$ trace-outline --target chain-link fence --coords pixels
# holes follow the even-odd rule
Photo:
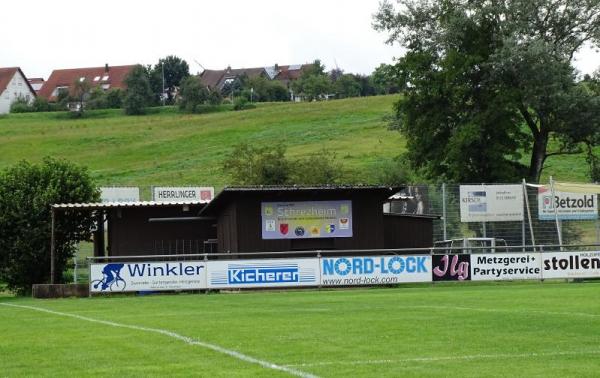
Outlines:
[[[468,238],[494,238],[503,239],[507,245],[526,245],[591,244],[600,243],[600,224],[598,220],[597,194],[573,194],[578,198],[569,200],[575,204],[567,213],[554,211],[552,198],[558,197],[558,192],[552,192],[548,186],[521,184],[488,184],[460,185],[456,184],[422,185],[409,186],[395,198],[390,207],[390,212],[413,214],[429,214],[438,215],[440,219],[434,220],[433,241]],[[472,211],[486,213],[494,199],[490,197],[489,188],[497,188],[515,199],[504,201],[509,207],[522,206],[521,212],[516,211],[508,217],[515,220],[502,220],[490,218],[486,221],[475,221],[464,214],[469,205],[473,206]],[[478,198],[481,203],[464,203]],[[497,206],[503,206],[501,200]],[[570,203],[566,202],[565,206],[569,207]]]

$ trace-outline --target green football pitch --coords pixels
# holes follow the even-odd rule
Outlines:
[[[195,294],[99,297],[88,299],[37,300],[25,298],[0,297],[0,376],[204,376],[209,377],[264,376],[343,377],[366,376],[541,376],[600,376],[600,283],[536,282],[532,283],[412,285],[395,288],[305,291],[247,292],[236,294]]]

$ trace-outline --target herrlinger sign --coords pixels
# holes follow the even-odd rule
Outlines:
[[[597,195],[591,193],[585,194],[554,191],[554,200],[550,189],[542,187],[538,189],[538,212],[540,220],[554,220],[557,218],[560,220],[575,220],[598,219],[598,208]]]
[[[523,193],[521,185],[460,185],[460,204],[461,222],[486,222],[509,221],[520,221],[524,220]]]
[[[206,263],[202,261],[187,261],[185,262],[151,262],[121,263],[115,262],[90,265],[90,293],[142,291],[187,290],[206,289]]]
[[[153,200],[157,202],[169,202],[176,201],[174,202],[189,201],[209,201],[213,199],[214,195],[214,187],[153,187]]]
[[[302,202],[262,202],[261,207],[262,239],[288,239],[313,238],[352,237],[352,201],[304,201]]]

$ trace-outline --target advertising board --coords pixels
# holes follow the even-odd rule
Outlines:
[[[321,258],[321,285],[328,286],[373,285],[417,282],[427,282],[431,281],[431,256],[427,255],[415,256],[378,256],[360,257],[362,256]]]
[[[272,259],[242,260],[210,261],[208,265],[207,280],[208,288],[214,289],[241,288],[299,287],[302,286],[319,286],[319,258],[306,258],[304,259]]]
[[[432,281],[458,281],[471,280],[471,262],[469,254],[445,254],[443,255],[432,255],[432,276],[431,274]]]
[[[600,277],[600,251],[584,251],[580,252],[564,252],[542,253],[542,279],[559,278],[589,278]]]
[[[101,202],[105,203],[110,202],[138,202],[140,199],[140,192],[138,187],[101,187]]]
[[[522,221],[524,218],[523,191],[521,185],[460,185],[460,206],[461,222],[487,222],[510,221]]]
[[[143,291],[188,290],[206,289],[206,263],[202,261],[187,261],[183,262],[151,262],[121,263],[115,262],[90,265],[90,293],[96,293]]]
[[[157,202],[171,202],[194,201],[209,201],[213,199],[214,195],[214,187],[153,187],[153,200]]]
[[[554,201],[552,198],[552,192],[549,188],[541,187],[538,190],[538,214],[540,220],[554,220],[557,218],[560,220],[583,220],[598,219],[598,208],[597,195],[592,193],[574,193],[554,191]]]
[[[352,237],[352,201],[304,201],[300,202],[262,202],[261,204],[262,239],[285,239],[318,238]]]
[[[518,280],[541,279],[541,253],[489,253],[487,254],[471,254],[471,280],[476,281]]]

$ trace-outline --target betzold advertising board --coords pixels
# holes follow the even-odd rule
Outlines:
[[[471,281],[516,280],[541,279],[541,253],[499,253],[497,254],[475,254],[471,255],[471,270],[472,274]]]
[[[214,195],[214,187],[153,187],[153,200],[157,202],[170,202],[193,201],[209,201],[213,199]]]
[[[417,282],[427,282],[431,281],[431,255],[422,256],[382,256],[360,257],[343,257],[321,258],[321,285],[328,286],[373,285]]]
[[[588,251],[586,252],[566,252],[542,253],[542,279],[561,278],[589,278],[600,277],[600,251]]]
[[[431,277],[433,281],[458,281],[471,280],[471,262],[469,254],[453,254],[449,255],[432,255],[432,273]]]
[[[352,201],[305,201],[301,202],[261,202],[262,239],[284,239],[317,238],[352,237]]]
[[[90,293],[98,293],[145,291],[185,290],[206,289],[206,263],[202,261],[186,261],[184,262],[160,262],[110,263],[90,264]]]
[[[581,220],[598,219],[598,210],[597,195],[589,192],[589,194],[554,191],[554,200],[552,200],[552,191],[548,188],[540,187],[538,190],[538,214],[540,220],[554,220],[557,218],[560,220]]]
[[[319,258],[308,258],[306,259],[276,259],[252,260],[210,261],[208,265],[208,287],[212,289],[243,288],[297,287],[302,286],[319,286]]]
[[[101,200],[103,203],[112,202],[138,202],[140,199],[140,192],[138,187],[101,187]]]
[[[510,221],[520,221],[524,220],[523,193],[522,185],[460,185],[460,204],[461,222],[487,222]]]

